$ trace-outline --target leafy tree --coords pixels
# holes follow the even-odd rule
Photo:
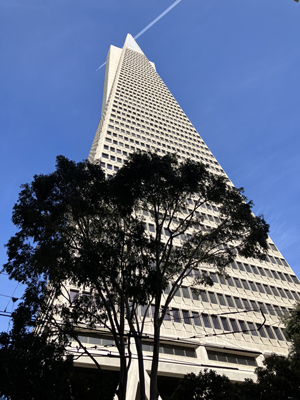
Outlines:
[[[265,359],[264,363],[265,367],[259,367],[256,369],[257,379],[257,385],[259,389],[259,393],[258,400],[267,400],[271,398],[275,398],[279,400],[295,400],[300,398],[300,366],[299,362],[294,363],[294,360],[288,357],[280,357],[275,354]]]
[[[298,302],[290,313],[291,314],[287,317],[283,317],[283,322],[285,325],[285,333],[287,337],[291,340],[290,357],[300,362],[300,303]]]
[[[14,399],[27,400],[44,398],[47,399],[73,399],[70,384],[70,378],[73,366],[72,356],[64,357],[64,347],[46,341],[44,337],[38,337],[33,334],[18,335],[12,336],[2,333],[0,340],[1,345],[0,354],[0,395]]]
[[[67,343],[52,334],[48,336],[45,330],[42,335],[34,332],[27,332],[23,329],[18,330],[22,317],[15,314],[23,312],[25,308],[21,306],[13,316],[14,321],[18,321],[9,334],[3,332],[0,336],[0,394],[1,398],[20,400],[38,400],[42,398],[46,400],[50,399],[79,400],[83,399],[90,400],[112,400],[117,384],[114,374],[110,371],[92,370],[83,372],[74,367],[73,355],[66,354],[65,347]]]
[[[112,179],[107,181],[99,165],[84,162],[76,164],[60,156],[57,160],[57,169],[53,174],[36,176],[31,184],[24,185],[13,213],[13,221],[20,229],[7,244],[9,261],[4,267],[11,277],[28,285],[23,304],[28,316],[25,326],[34,325],[35,330],[48,329],[52,335],[69,335],[77,340],[83,351],[91,357],[100,370],[97,360],[81,342],[77,333],[84,328],[95,329],[98,324],[104,325],[113,337],[120,356],[120,373],[118,395],[121,400],[125,399],[127,375],[131,360],[131,337],[134,341],[139,361],[140,387],[140,399],[145,399],[144,373],[142,343],[146,313],[141,320],[138,314],[138,306],[153,307],[153,355],[151,377],[150,400],[157,400],[157,376],[159,357],[160,329],[169,305],[177,289],[199,264],[212,268],[220,274],[226,274],[226,268],[234,259],[237,252],[244,256],[264,257],[268,227],[262,217],[255,217],[251,211],[253,204],[246,199],[242,189],[235,189],[225,177],[209,173],[203,164],[189,161],[180,164],[175,156],[168,155],[163,157],[150,153],[138,153],[132,155],[127,162]],[[220,221],[211,229],[204,228],[201,208],[205,203],[220,210]],[[68,284],[86,288],[87,293],[71,303],[68,295]],[[196,290],[199,284],[212,284],[207,275],[198,275],[191,284]],[[154,232],[146,231],[144,213],[153,224]],[[170,289],[167,295],[162,295],[169,283]]]
[[[228,398],[231,400],[241,400],[234,384],[224,375],[219,375],[214,371],[205,369],[204,372],[200,371],[197,376],[192,373],[185,376],[180,382],[173,395],[168,400],[221,400]]]
[[[254,217],[251,211],[252,202],[248,202],[241,189],[234,188],[225,177],[209,173],[203,164],[190,161],[180,164],[174,156],[159,157],[155,154],[133,154],[128,164],[123,167],[111,182],[122,211],[136,214],[142,208],[150,215],[155,227],[155,234],[149,236],[148,246],[152,265],[149,276],[150,280],[147,286],[147,306],[154,305],[153,324],[154,333],[153,346],[153,355],[151,375],[150,400],[156,400],[158,396],[157,387],[157,376],[159,356],[160,329],[169,305],[177,289],[194,268],[203,263],[206,267],[216,269],[220,274],[224,274],[226,266],[232,262],[237,252],[244,256],[264,257],[268,227],[262,217]],[[215,228],[204,230],[201,207],[206,204],[216,207],[220,210],[221,220]],[[206,276],[200,276],[194,280],[194,285],[204,283],[211,284]],[[166,298],[163,298],[163,292],[169,282],[171,288]],[[182,247],[176,247],[177,240],[181,240]]]

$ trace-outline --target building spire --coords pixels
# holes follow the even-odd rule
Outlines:
[[[132,36],[132,35],[128,33],[126,37],[126,39],[123,48],[126,47],[136,51],[142,54],[144,54],[135,40]]]

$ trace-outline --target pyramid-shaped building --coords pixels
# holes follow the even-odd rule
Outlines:
[[[161,376],[178,377],[191,372],[197,373],[206,368],[212,369],[236,381],[248,378],[255,378],[254,369],[262,365],[263,359],[272,353],[287,355],[288,347],[280,322],[280,316],[288,313],[300,296],[300,287],[298,279],[270,238],[268,255],[265,261],[237,256],[236,260],[228,270],[229,278],[224,279],[213,272],[209,272],[214,284],[211,288],[203,287],[199,296],[192,292],[188,285],[181,287],[170,305],[170,317],[163,322],[159,370]],[[176,153],[180,161],[190,159],[204,162],[212,173],[225,175],[224,171],[193,126],[156,71],[154,63],[150,62],[132,37],[128,33],[123,49],[111,46],[107,58],[101,117],[89,156],[91,162],[99,160],[108,177],[113,175],[125,162],[129,154],[138,150],[156,152],[161,155]],[[128,399],[135,399],[138,383],[137,362],[133,361],[129,376],[128,391]],[[208,228],[218,222],[218,209],[208,205],[202,214],[204,223]],[[100,362],[104,368],[118,368],[118,359],[111,357],[101,357]],[[146,372],[150,371],[151,342],[144,344],[145,364]],[[85,343],[93,343],[86,334]],[[99,339],[104,346],[109,341]],[[149,323],[152,318],[149,312]],[[148,376],[145,384],[149,384]]]

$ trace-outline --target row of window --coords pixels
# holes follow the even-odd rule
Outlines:
[[[211,350],[207,350],[207,355],[209,360],[242,365],[255,366],[257,365],[254,357],[243,355],[239,355],[226,352],[222,352]],[[172,355],[186,357],[196,358],[196,350],[192,347],[181,346],[165,344],[161,344],[159,347],[160,354]],[[106,338],[90,335],[85,335],[81,334],[83,335],[78,335],[78,340],[83,344],[90,344],[91,346],[108,347],[115,347],[115,342],[111,338]],[[143,351],[148,352],[153,352],[153,345],[149,342],[143,342],[142,347]],[[74,340],[71,337],[70,342]]]
[[[239,309],[248,310],[252,310],[258,312],[262,311],[271,315],[276,315],[280,316],[289,314],[289,310],[287,308],[280,306],[253,300],[242,298],[236,296],[226,295],[209,291],[201,290],[199,294],[187,287],[182,286],[175,292],[175,297],[182,297],[187,299],[191,299],[201,301],[207,303],[217,304],[221,306],[225,306]],[[169,293],[169,286],[165,290],[165,294]]]
[[[224,352],[219,352],[211,350],[207,350],[208,359],[210,360],[228,363],[238,364],[252,366],[257,366],[257,364],[255,358],[253,357],[242,355],[238,355],[230,353]]]
[[[242,298],[235,296],[228,295],[224,295],[221,293],[217,293],[208,291],[201,291],[198,299],[205,303],[216,304],[223,306],[226,306],[237,309],[253,311],[258,312],[262,311],[271,315],[275,315],[279,316],[285,315],[289,315],[289,309],[268,303]]]
[[[282,331],[279,327],[267,325],[263,325],[249,321],[246,321],[238,319],[225,317],[224,315],[217,315],[205,313],[199,313],[195,311],[181,309],[171,307],[173,308],[167,310],[164,320],[177,323],[182,323],[188,325],[192,325],[196,327],[202,327],[222,331],[228,334],[231,333],[241,333],[254,336],[259,336],[263,338],[276,339],[282,341],[286,340]],[[148,313],[146,316],[152,318],[154,311],[154,307],[152,306],[148,309]],[[144,317],[146,310],[146,306],[140,306],[141,314]]]
[[[165,344],[161,344],[159,347],[159,352],[162,354],[172,355],[188,357],[196,357],[196,353],[194,348],[179,346],[174,346]],[[146,342],[142,344],[143,351],[147,351],[152,352],[153,350],[153,345]]]
[[[223,277],[213,273],[209,273],[213,281],[222,285],[227,285],[241,289],[249,289],[249,283],[252,291],[253,290],[257,292],[255,285],[256,284],[259,292],[261,293],[272,294],[270,289],[268,289],[269,285],[258,283],[259,282],[254,283],[245,279],[234,278],[230,277],[225,280]],[[259,275],[268,279],[270,278],[274,279],[278,281],[280,280],[284,282],[294,283],[299,286],[299,281],[296,275],[292,275],[278,271],[266,268],[258,267],[244,263],[244,266],[248,266],[247,267],[246,271],[254,274]],[[282,291],[280,291],[281,297],[286,297]],[[272,291],[277,297],[278,294],[272,289]],[[236,266],[232,262],[231,266]],[[287,298],[291,298],[289,294]],[[269,287],[273,288],[273,286]],[[259,273],[256,272],[259,271]]]
[[[284,288],[260,283],[243,279],[228,277],[230,278],[225,279],[221,276],[218,276],[214,273],[210,273],[210,277],[215,283],[220,281],[222,285],[226,285],[238,288],[260,293],[291,300],[292,301],[299,301],[299,293],[292,290],[284,289]],[[190,289],[183,286],[177,290],[178,296],[181,292],[184,295],[181,297],[192,298],[197,301],[197,294],[191,290],[192,297],[190,296],[189,291]],[[203,270],[194,269],[189,273],[195,278],[201,278],[201,276],[207,275],[207,271]],[[168,293],[170,287],[167,287],[165,293]]]
[[[212,328],[213,329],[229,333],[241,333],[273,339],[285,340],[284,336],[280,328],[275,326],[265,325],[258,324],[250,321],[247,322],[239,319],[225,317],[225,314],[217,315],[205,313],[200,313],[192,310],[182,309],[172,307],[167,310],[164,319],[166,321],[172,321],[176,323],[183,323],[187,325],[192,325],[196,327]],[[154,312],[154,307],[152,304],[149,308],[142,305],[140,307],[140,313],[141,317],[153,318]],[[70,292],[70,303],[74,304],[79,295],[79,291],[71,289]],[[230,296],[225,296],[227,303],[230,307],[235,307],[233,301],[238,301]],[[85,340],[94,340],[94,342],[87,341],[83,343],[109,345],[109,342],[95,342],[97,338],[90,337],[94,339],[82,339]],[[90,297],[89,293],[82,293],[82,296],[85,301],[88,307],[90,303]],[[204,292],[206,296],[203,301],[207,301],[207,294]],[[211,293],[219,298],[219,294]],[[220,301],[225,301],[223,295],[221,295],[223,300]],[[246,306],[250,308],[249,302]],[[238,303],[235,304],[239,309]],[[267,305],[268,308],[271,305]]]

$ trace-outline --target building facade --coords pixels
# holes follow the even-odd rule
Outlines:
[[[212,288],[203,287],[199,296],[191,291],[188,283],[180,287],[170,306],[170,310],[162,328],[159,374],[163,376],[180,377],[189,372],[197,373],[206,368],[212,369],[236,381],[240,381],[249,378],[255,379],[254,368],[262,365],[263,359],[272,353],[287,355],[288,345],[280,324],[280,316],[288,313],[300,296],[300,286],[297,278],[269,237],[268,242],[269,246],[268,255],[265,261],[237,256],[236,260],[228,270],[229,278],[225,279],[210,271],[210,276],[214,283]],[[123,49],[111,46],[107,58],[101,118],[89,155],[90,162],[99,160],[108,178],[117,172],[130,154],[138,150],[156,152],[161,155],[175,152],[180,160],[190,159],[206,163],[211,173],[226,175],[222,168],[197,132],[157,73],[154,64],[148,60],[133,38],[128,33]],[[91,338],[87,335],[82,338],[87,345],[98,345],[99,361],[103,368],[118,369],[118,358],[112,356],[118,352],[112,347],[108,347],[112,344],[109,338]],[[138,383],[137,361],[133,360],[129,374],[128,399],[135,399]],[[218,223],[218,209],[208,205],[202,214],[204,223],[208,228]],[[149,374],[151,363],[151,342],[144,344],[145,368]],[[148,313],[149,326],[145,332],[151,334],[151,311]],[[86,367],[91,362],[86,358],[77,364]],[[149,385],[149,375],[146,374],[146,385]],[[145,216],[149,231],[152,229]],[[194,275],[200,271],[193,270]]]

